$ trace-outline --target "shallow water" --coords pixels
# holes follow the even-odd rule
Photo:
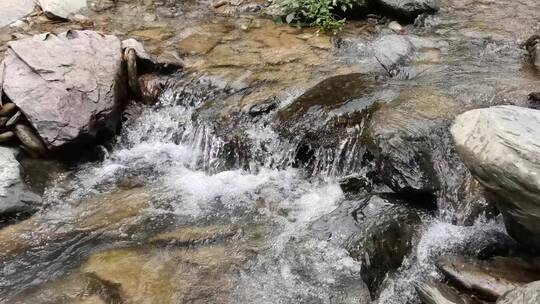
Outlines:
[[[327,124],[343,114],[365,111],[375,100],[398,108],[383,123],[381,134],[387,131],[386,127],[407,128],[415,123],[428,127],[431,119],[450,118],[466,109],[503,103],[526,104],[526,94],[540,87],[540,76],[531,67],[519,43],[540,28],[540,4],[534,0],[512,1],[487,1],[441,0],[441,12],[425,20],[425,27],[411,29],[409,37],[419,46],[412,61],[393,74],[373,79],[368,90],[362,78],[351,81],[354,89],[338,95],[335,88],[309,95],[307,108],[290,106],[303,87],[322,77],[317,72],[350,64],[356,72],[365,69],[372,74],[373,55],[369,51],[377,37],[366,38],[356,27],[364,22],[351,22],[340,35],[344,45],[331,54],[332,67],[305,67],[283,82],[292,81],[283,91],[284,99],[275,112],[256,120],[227,120],[225,113],[242,114],[238,104],[222,106],[240,90],[233,86],[224,87],[212,77],[230,72],[205,63],[191,74],[176,74],[155,106],[129,105],[123,130],[109,149],[104,149],[103,160],[81,165],[60,178],[45,191],[46,207],[30,219],[0,231],[0,242],[4,245],[0,273],[0,302],[5,303],[59,303],[99,297],[106,303],[118,303],[119,299],[135,303],[365,303],[371,302],[362,278],[363,267],[370,267],[351,256],[343,241],[354,234],[351,214],[338,214],[331,224],[321,224],[326,217],[347,206],[363,206],[367,192],[350,197],[338,184],[344,176],[365,174],[366,165],[358,160],[364,151],[360,139],[367,127],[363,121],[332,135],[328,141],[320,141],[313,154],[313,162],[305,166],[298,163],[298,152],[302,147],[305,134],[325,130]],[[411,241],[412,247],[399,268],[385,277],[372,301],[380,303],[418,303],[413,283],[430,277],[441,278],[434,264],[439,256],[451,254],[476,254],[488,245],[507,240],[503,226],[497,218],[476,217],[472,226],[459,226],[452,224],[471,212],[453,208],[449,201],[457,195],[441,191],[437,213],[407,205],[413,214],[419,214],[420,224]],[[440,154],[437,170],[446,174],[445,189],[450,193],[462,182],[453,163]],[[188,26],[185,20],[204,20],[203,16],[192,12],[181,22],[166,20],[173,32]],[[108,25],[127,32],[133,26],[127,13]],[[234,71],[249,69],[260,77],[270,71],[248,65],[235,67]],[[299,115],[287,131],[280,129],[281,118]],[[73,278],[86,277],[90,272],[100,287]],[[321,99],[309,104],[318,93],[332,101],[328,108]],[[366,206],[374,210],[370,217],[384,219],[377,206]],[[407,103],[415,98],[427,102]],[[281,69],[293,69],[295,63]]]

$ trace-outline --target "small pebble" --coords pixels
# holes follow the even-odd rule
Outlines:
[[[395,32],[396,33],[400,35],[402,35],[406,33],[405,29],[397,22],[395,21],[393,21],[388,24],[388,28]]]

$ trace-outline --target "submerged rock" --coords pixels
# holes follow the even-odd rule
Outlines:
[[[31,192],[25,184],[22,178],[20,170],[21,167],[15,157],[17,152],[16,150],[12,148],[0,147],[0,218],[10,213],[25,212],[31,211],[37,207],[41,202],[41,197]]]
[[[81,267],[82,272],[94,274],[100,280],[111,283],[117,287],[121,298],[126,303],[191,303],[195,302],[208,303],[230,303],[229,297],[234,289],[235,279],[227,273],[242,262],[242,256],[225,246],[216,245],[185,249],[180,248],[169,250],[165,252],[160,248],[150,249],[117,249],[95,253]]]
[[[540,111],[513,106],[498,106],[490,108],[473,110],[458,116],[451,130],[458,151],[463,161],[480,183],[494,195],[497,207],[503,214],[508,233],[530,250],[540,252]]]
[[[540,303],[540,281],[536,281],[515,289],[507,293],[497,300],[496,304],[535,304]]]
[[[533,265],[519,259],[498,257],[491,260],[482,261],[464,257],[455,256],[444,257],[439,260],[438,265],[441,270],[447,277],[461,286],[477,293],[487,300],[495,300],[507,292],[515,288],[536,280],[540,280],[540,270]]]
[[[400,267],[405,257],[412,250],[416,233],[421,221],[419,215],[412,209],[392,203],[388,200],[377,196],[373,196],[366,203],[365,207],[355,210],[354,215],[356,218],[358,229],[346,242],[346,247],[352,257],[362,262],[363,266],[362,271],[362,278],[367,284],[373,297],[378,294],[380,286],[386,276]]]
[[[5,80],[3,85],[5,94],[16,104],[43,140],[47,148],[54,150],[68,145],[95,139],[101,135],[113,133],[117,128],[121,103],[125,95],[125,83],[122,65],[122,53],[120,41],[114,36],[104,35],[91,31],[68,31],[57,36],[50,34],[44,34],[8,43],[7,55],[4,61]]]
[[[56,17],[64,19],[68,19],[72,18],[75,14],[86,6],[88,0],[39,0],[39,4],[46,15],[50,17]]]

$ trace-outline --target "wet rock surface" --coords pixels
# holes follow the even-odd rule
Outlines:
[[[21,212],[30,212],[37,209],[41,202],[41,197],[29,190],[22,177],[21,167],[16,158],[18,152],[15,148],[0,147],[0,219],[11,214],[15,214]]]
[[[414,25],[391,26],[391,18],[370,15],[366,20],[350,21],[338,36],[278,24],[243,12],[259,9],[265,3],[231,1],[214,6],[207,2],[145,1],[89,1],[89,11],[61,24],[37,14],[14,27],[0,29],[0,43],[44,32],[62,33],[69,29],[91,29],[141,41],[148,56],[162,63],[185,67],[179,74],[172,74],[162,86],[153,75],[136,78],[148,105],[130,104],[120,136],[102,150],[103,159],[71,168],[69,173],[44,188],[46,208],[28,220],[2,229],[0,296],[22,302],[118,303],[124,301],[263,303],[369,303],[373,294],[381,304],[418,303],[413,283],[428,278],[443,279],[432,261],[449,253],[489,257],[508,250],[496,246],[509,239],[500,223],[477,216],[486,210],[480,188],[456,155],[448,128],[455,116],[469,109],[504,103],[526,104],[526,95],[538,89],[538,79],[518,45],[538,27],[538,2],[528,0],[513,2],[447,0],[435,16],[421,16]],[[393,192],[393,199],[372,198],[376,211],[343,194],[335,179],[359,180],[346,193]],[[146,61],[135,46],[137,69]],[[354,260],[346,246],[349,239],[357,250]],[[418,205],[438,210],[417,215]],[[37,184],[49,184],[48,176],[38,178]],[[376,254],[395,250],[398,254]]]
[[[540,300],[540,281],[536,281],[517,288],[507,293],[497,300],[496,304],[527,304],[538,303]]]
[[[416,289],[422,302],[428,304],[469,304],[478,303],[468,296],[464,295],[460,295],[458,291],[442,283],[434,281],[430,281],[426,282],[421,282],[416,285]]]
[[[540,279],[540,271],[534,265],[519,259],[497,257],[490,260],[482,261],[464,257],[455,256],[441,258],[438,265],[442,272],[451,280],[463,287],[471,291],[478,293],[478,295],[487,300],[496,300],[507,292],[515,288],[536,280]]]
[[[10,42],[6,57],[3,63],[4,69],[4,79],[3,88],[5,93],[19,108],[43,140],[48,149],[58,149],[66,145],[96,138],[101,134],[114,132],[118,123],[120,107],[125,95],[124,74],[121,68],[122,58],[120,42],[116,37],[104,35],[90,31],[68,31],[57,36],[52,34],[44,34],[21,40]]]
[[[496,196],[498,209],[503,213],[509,233],[528,248],[536,251],[540,250],[537,236],[540,231],[538,216],[539,212],[538,197],[540,183],[538,176],[539,169],[536,151],[538,147],[538,135],[535,126],[540,123],[540,111],[525,108],[509,106],[501,106],[466,112],[457,118],[452,128],[452,133],[461,157],[473,174],[480,182],[484,186]]]

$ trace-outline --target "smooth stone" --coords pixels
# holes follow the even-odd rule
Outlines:
[[[508,233],[530,251],[540,252],[540,111],[516,106],[498,106],[469,111],[457,117],[451,130],[457,150],[463,161],[474,176],[493,196],[497,207],[503,214]]]
[[[31,13],[35,6],[35,0],[15,0],[17,1],[9,0],[0,0],[0,28],[8,25],[14,22]]]
[[[490,260],[479,260],[472,258],[457,256],[442,257],[437,264],[439,268],[447,277],[461,286],[477,293],[486,300],[495,300],[507,292],[515,288],[540,279],[540,270],[533,265],[516,258],[502,257],[497,257]]]
[[[12,115],[17,111],[17,107],[16,104],[12,103],[7,103],[3,105],[0,110],[0,116],[7,117]]]
[[[40,155],[45,155],[47,152],[47,150],[41,139],[34,132],[31,128],[27,126],[22,124],[15,125],[14,131],[17,136],[23,145],[32,151]]]
[[[125,50],[125,57],[127,69],[128,78],[128,82],[131,92],[134,96],[138,96],[140,93],[138,78],[139,78],[137,64],[137,55],[134,49],[129,48]]]
[[[15,137],[15,133],[11,131],[6,131],[8,132],[0,133],[0,143],[7,142],[13,140]]]
[[[450,287],[442,283],[431,280],[430,281],[417,283],[415,284],[415,288],[422,302],[426,304],[474,304],[473,300],[469,297],[464,295],[460,295],[457,291]]]
[[[9,127],[16,124],[20,119],[22,115],[22,113],[21,111],[17,111],[5,124],[6,127]]]
[[[58,17],[64,19],[71,19],[77,12],[86,7],[87,0],[39,0],[39,4],[45,14],[49,17]]]
[[[57,36],[50,34],[44,34],[25,39],[10,42],[4,62],[5,68],[4,92],[21,110],[49,149],[59,149],[68,144],[86,142],[104,134],[114,134],[120,119],[120,108],[125,98],[126,93],[121,44],[118,38],[92,31],[68,31]]]
[[[21,174],[21,168],[19,163],[16,159],[17,150],[16,149],[4,147],[0,147],[0,218],[9,213],[33,211],[41,202],[41,197],[31,192],[25,184]]]
[[[497,300],[496,304],[536,304],[540,303],[540,281],[536,281],[517,288],[507,293]]]

